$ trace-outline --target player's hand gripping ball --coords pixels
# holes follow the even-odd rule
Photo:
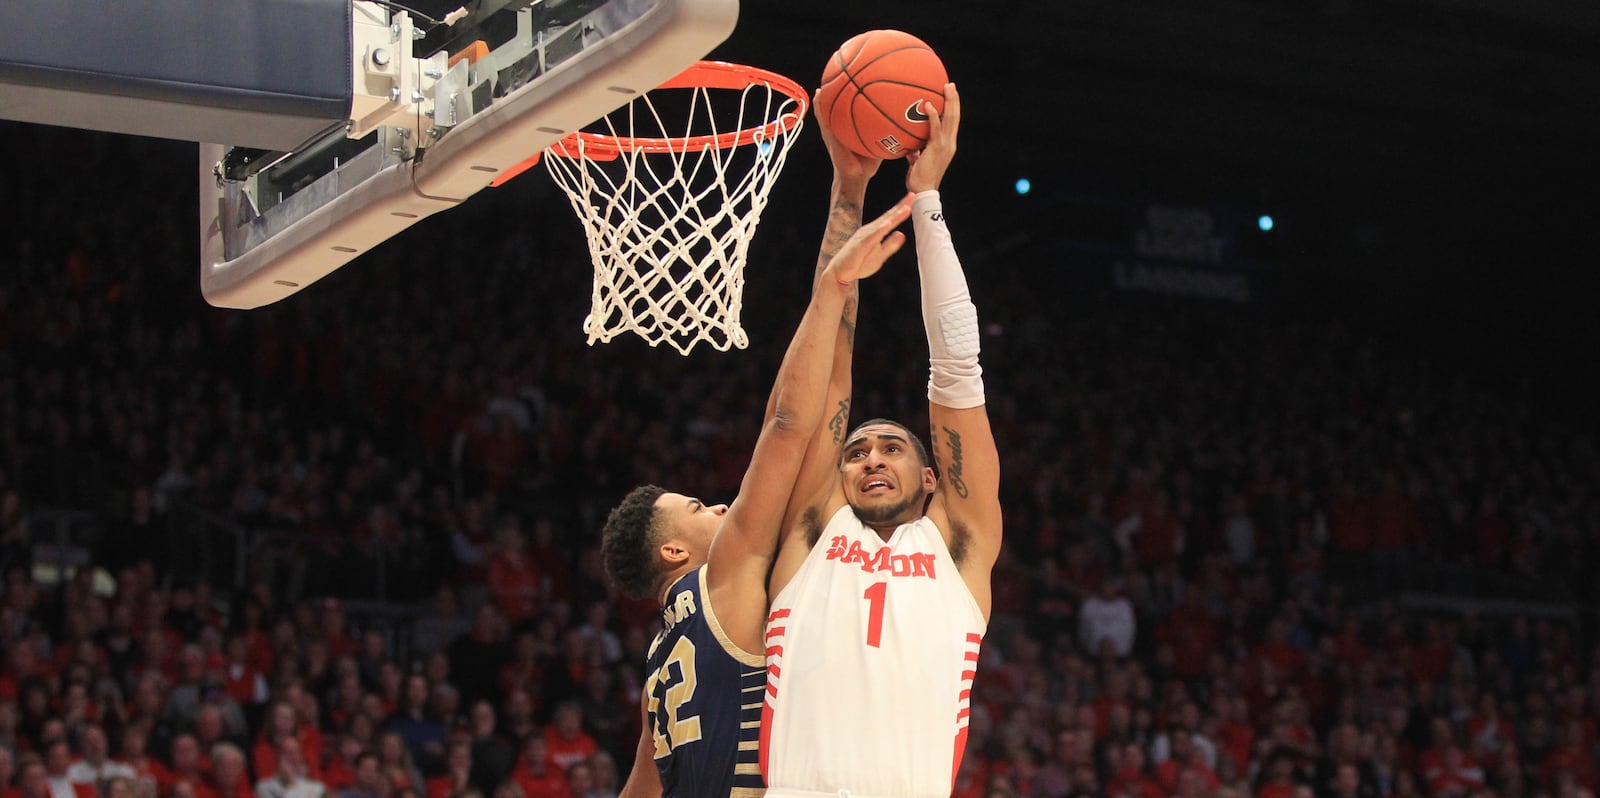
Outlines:
[[[842,145],[860,155],[891,160],[923,148],[929,136],[928,114],[924,102],[942,114],[947,73],[942,61],[925,42],[903,31],[875,29],[850,38],[829,58],[816,99],[817,112]]]

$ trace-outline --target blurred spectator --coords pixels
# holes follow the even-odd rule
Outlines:
[[[597,789],[595,772],[593,767],[588,760],[579,760],[566,769],[566,778],[571,798],[614,798]]]
[[[425,790],[425,783],[422,773],[412,756],[409,746],[397,731],[385,731],[378,736],[375,749],[378,755],[378,765],[389,785],[391,794],[396,794],[408,790]],[[360,781],[358,769],[357,781]]]
[[[500,731],[494,705],[485,699],[474,703],[469,712],[470,733],[469,756],[472,770],[471,779],[473,786],[483,792],[492,792],[493,786],[502,782],[509,774],[515,762],[520,747],[518,741]]]
[[[131,723],[124,727],[121,737],[120,761],[128,766],[134,773],[133,780],[135,793],[140,796],[151,796],[173,781],[172,775],[165,763],[150,754],[147,748],[148,732],[144,725],[137,723]]]
[[[505,716],[501,726],[509,737],[525,743],[528,738],[535,736],[543,736],[545,728],[536,720],[535,701],[529,691],[520,688],[512,690],[507,696],[506,703]]]
[[[260,777],[255,786],[256,798],[322,798],[329,788],[311,776],[299,742],[292,734],[284,734],[279,737],[274,759],[275,767],[268,773],[257,772]]]
[[[303,734],[296,710],[285,700],[281,699],[270,704],[264,714],[262,724],[251,750],[252,771],[260,778],[267,778],[277,774],[279,768],[278,757],[285,744],[285,740],[293,740],[295,749],[307,771],[304,775],[316,779],[316,771],[310,764],[321,761],[320,740]],[[317,747],[307,746],[308,741]]]
[[[27,753],[17,759],[14,794],[20,798],[55,798],[56,794],[50,782],[46,767],[42,759],[35,754]]]
[[[473,763],[473,748],[471,743],[463,741],[450,743],[446,756],[444,773],[426,780],[426,798],[447,798],[470,789],[475,789],[472,779]]]
[[[577,628],[577,633],[586,642],[598,648],[605,663],[610,664],[620,661],[624,653],[620,639],[611,628],[611,610],[609,601],[597,600],[587,605],[584,611],[583,621]]]
[[[488,584],[491,598],[510,626],[515,627],[532,620],[541,608],[546,595],[545,578],[540,567],[530,555],[523,529],[515,517],[508,516],[497,526],[495,539],[497,547],[489,562]]]
[[[546,757],[563,773],[576,762],[586,760],[599,750],[594,739],[584,731],[582,710],[575,701],[566,701],[557,706],[552,722],[547,726],[544,735],[547,744]]]
[[[1540,781],[1547,789],[1558,789],[1565,779],[1572,785],[1593,792],[1596,788],[1597,774],[1600,770],[1597,766],[1595,740],[1592,729],[1594,717],[1574,715],[1557,725],[1556,746],[1538,762]]]
[[[561,769],[551,761],[545,736],[536,734],[528,737],[524,742],[521,754],[514,768],[511,779],[526,798],[571,798],[569,789]]]
[[[62,738],[46,744],[43,761],[48,789],[52,798],[96,798],[98,792],[95,784],[74,782],[69,775],[71,757],[68,743]]]
[[[8,796],[14,790],[14,779],[16,775],[16,768],[15,755],[12,748],[0,744],[0,792]]]
[[[1136,634],[1136,618],[1132,602],[1123,593],[1123,580],[1119,575],[1103,579],[1099,592],[1085,599],[1079,610],[1079,643],[1090,656],[1108,655],[1123,659],[1132,653]]]
[[[496,605],[486,602],[477,609],[470,631],[456,638],[448,648],[451,671],[456,677],[462,690],[462,700],[469,703],[484,698],[497,699],[495,688],[500,669],[507,655],[505,620]]]
[[[611,669],[593,668],[586,673],[582,691],[575,699],[577,710],[582,719],[582,728],[594,741],[599,748],[620,755],[632,747],[637,740],[638,713],[628,711],[633,704],[615,686],[616,677]]]
[[[1106,786],[1107,795],[1128,798],[1166,798],[1166,794],[1152,777],[1147,767],[1147,759],[1143,748],[1137,743],[1130,742],[1119,744],[1110,760],[1113,764],[1111,777]]]
[[[228,636],[225,644],[226,658],[223,688],[223,693],[249,715],[255,715],[259,710],[259,705],[266,703],[271,695],[266,675],[252,659],[248,639],[245,635],[235,633]]]
[[[224,720],[225,715],[223,707],[217,703],[217,698],[214,696],[197,709],[193,718],[192,731],[198,745],[205,751],[212,750],[217,744],[226,743],[237,745],[242,735],[244,723],[241,717],[236,726],[242,733],[236,733],[229,728],[230,724]]]
[[[593,773],[594,783],[589,798],[617,798],[622,785],[617,763],[609,753],[604,750],[599,750],[587,761]]]
[[[460,609],[458,593],[454,586],[447,582],[438,587],[428,613],[421,616],[412,624],[412,644],[417,652],[424,655],[444,650],[449,643],[470,630],[472,621]]]
[[[386,730],[395,734],[407,749],[407,764],[419,770],[432,772],[442,765],[446,742],[445,727],[429,714],[430,687],[427,677],[421,674],[405,676],[400,708],[384,724]],[[421,781],[411,781],[411,786],[420,786]],[[386,768],[394,763],[385,761]]]
[[[211,749],[212,775],[212,786],[217,798],[256,798],[246,767],[246,760],[243,751],[231,742],[217,742]]]
[[[363,754],[369,754],[373,757],[372,766],[374,773],[382,775],[377,763],[376,754],[369,750],[354,732],[348,732],[339,737],[335,745],[329,752],[324,764],[322,781],[329,790],[343,792],[357,783],[357,770]]]
[[[161,787],[163,792],[174,791],[181,783],[193,798],[218,798],[210,786],[211,763],[194,736],[189,734],[181,734],[173,740],[170,761],[169,783]]]
[[[93,785],[115,778],[135,778],[136,774],[133,768],[124,763],[111,760],[109,756],[109,745],[104,730],[96,725],[87,725],[80,733],[79,741],[81,756],[68,767],[67,776],[73,783]]]
[[[392,782],[381,768],[378,755],[370,751],[363,751],[354,758],[352,770],[353,782],[339,791],[340,798],[389,798],[393,795]]]
[[[1447,743],[1440,754],[1438,764],[1426,770],[1428,793],[1436,798],[1460,798],[1471,794],[1484,786],[1484,772],[1453,743]]]
[[[1286,751],[1278,750],[1268,756],[1262,768],[1262,774],[1255,787],[1255,798],[1297,798],[1297,789],[1303,786],[1296,779],[1293,755]]]

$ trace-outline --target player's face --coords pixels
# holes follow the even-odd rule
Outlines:
[[[905,523],[921,515],[923,504],[932,486],[932,472],[922,462],[914,444],[903,429],[890,424],[876,424],[861,428],[846,442],[840,467],[846,499],[861,520],[868,523]]]
[[[656,500],[657,512],[662,513],[668,529],[673,530],[672,536],[687,547],[694,565],[706,562],[711,542],[729,508],[726,504],[709,505],[697,498],[674,493],[665,493]]]

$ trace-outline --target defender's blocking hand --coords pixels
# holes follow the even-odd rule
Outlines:
[[[894,229],[909,218],[913,197],[909,193],[882,215],[860,227],[841,248],[828,265],[826,274],[843,286],[875,274],[887,259],[904,245],[906,238],[904,232]]]

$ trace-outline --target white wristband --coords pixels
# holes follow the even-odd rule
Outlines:
[[[922,310],[929,345],[930,365],[929,400],[954,410],[982,406],[985,400],[979,362],[980,338],[976,310],[971,300],[966,280],[943,216],[939,191],[930,190],[918,193],[914,199],[912,215],[921,281]]]

